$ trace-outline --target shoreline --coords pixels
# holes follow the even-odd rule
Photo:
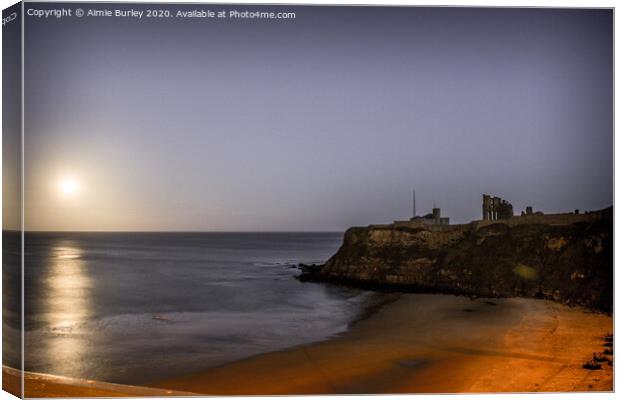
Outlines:
[[[603,314],[544,300],[517,298],[470,299],[462,296],[422,294],[392,294],[372,303],[350,325],[347,331],[328,339],[274,352],[261,354],[191,374],[170,378],[141,386],[121,385],[26,372],[26,397],[101,397],[124,396],[259,395],[444,393],[613,391],[613,367],[605,364],[601,370],[586,370],[581,366],[592,358],[592,352],[603,352],[604,335],[613,331],[612,317]],[[7,370],[5,366],[2,376],[6,383]]]

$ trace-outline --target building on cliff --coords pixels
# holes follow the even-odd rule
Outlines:
[[[528,206],[519,216],[513,215],[513,205],[499,197],[483,194],[483,220],[477,220],[462,224],[450,225],[450,218],[441,216],[441,208],[434,207],[431,213],[418,217],[415,212],[415,194],[413,195],[413,217],[407,220],[396,220],[391,224],[370,225],[369,227],[380,228],[396,227],[413,228],[422,228],[433,231],[441,231],[462,229],[475,231],[483,227],[496,224],[502,224],[507,226],[530,225],[534,224],[562,226],[583,222],[590,223],[601,219],[603,215],[609,214],[609,209],[591,212],[581,212],[577,210],[567,213],[546,214],[539,211],[534,211],[533,206]]]
[[[449,217],[441,217],[441,209],[436,207],[432,209],[432,213],[427,214],[423,216],[415,216],[408,221],[412,224],[427,225],[449,225]]]
[[[431,213],[421,216],[417,216],[416,209],[416,195],[415,188],[412,192],[412,196],[413,216],[408,220],[401,220],[393,221],[395,225],[412,227],[431,226],[446,226],[450,224],[450,219],[447,217],[441,217],[441,209],[434,206]]]
[[[521,212],[521,216],[542,215],[544,215],[543,212],[539,211],[534,212],[532,206],[527,206],[525,211],[523,211]],[[575,210],[575,214],[579,214],[579,210]]]
[[[507,219],[513,217],[514,213],[512,204],[504,200],[499,197],[483,194],[482,211],[482,220],[491,220],[491,221]]]

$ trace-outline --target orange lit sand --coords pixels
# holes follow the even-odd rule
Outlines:
[[[612,390],[612,367],[605,365],[603,370],[591,371],[582,368],[582,364],[592,357],[592,351],[604,351],[602,336],[612,331],[612,319],[607,316],[569,308],[552,302],[528,299],[507,299],[491,300],[498,305],[491,305],[480,299],[472,301],[464,297],[410,294],[401,296],[370,317],[359,322],[348,333],[332,340],[259,356],[211,369],[201,373],[158,382],[159,387],[209,394],[419,393],[444,392],[548,391]]]
[[[296,347],[288,350],[261,355],[197,373],[150,384],[150,388],[87,382],[36,374],[26,376],[26,397],[61,396],[113,396],[170,395],[163,389],[204,394],[274,394],[386,393],[580,391],[612,391],[613,369],[605,363],[602,370],[593,371],[582,369],[582,364],[591,358],[594,351],[604,351],[602,336],[612,331],[612,319],[608,316],[567,307],[548,301],[521,299],[470,300],[465,297],[409,294],[398,296],[369,317],[358,322],[346,333],[327,341]],[[5,369],[3,376],[6,385],[7,374]]]
[[[115,384],[82,379],[78,379],[28,372],[25,375],[25,391],[26,397],[34,398],[41,397],[125,397],[152,396],[161,397],[166,396],[190,396],[195,394],[191,393],[137,386]],[[11,368],[3,367],[3,389],[17,396],[20,391],[20,371]]]

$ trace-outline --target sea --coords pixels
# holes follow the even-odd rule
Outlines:
[[[255,355],[331,338],[345,331],[360,315],[372,295],[361,290],[326,284],[300,282],[296,277],[299,273],[298,264],[323,263],[336,252],[342,240],[343,233],[37,233],[25,234],[24,275],[25,299],[24,326],[24,364],[27,371],[128,384],[142,384],[199,371]],[[15,263],[12,274],[5,274],[4,306],[14,307],[19,287],[6,287],[19,284],[19,263]],[[3,325],[8,338],[20,326],[20,315],[4,309]],[[18,358],[18,345],[5,342],[4,364],[15,363]],[[7,249],[12,248],[3,234]]]

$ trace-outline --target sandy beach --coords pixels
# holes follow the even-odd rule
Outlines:
[[[470,299],[456,296],[407,294],[382,307],[368,318],[360,321],[345,334],[332,340],[259,356],[192,375],[155,383],[156,387],[212,394],[285,394],[424,393],[574,391],[612,391],[612,367],[605,365],[602,370],[593,371],[582,369],[582,364],[592,358],[592,352],[604,351],[602,336],[612,331],[612,319],[607,316],[546,301],[529,299]]]
[[[592,353],[604,351],[603,336],[612,331],[612,317],[578,308],[571,308],[549,301],[516,298],[510,299],[471,299],[456,296],[407,294],[389,296],[388,301],[357,322],[345,333],[329,340],[257,356],[200,372],[148,384],[144,387],[117,385],[36,374],[26,374],[26,396],[130,396],[187,394],[191,393],[219,395],[284,394],[429,393],[526,392],[580,391],[611,391],[613,383],[613,367],[604,363],[602,370],[585,370],[581,365],[592,358]],[[2,374],[6,383],[7,369]]]

